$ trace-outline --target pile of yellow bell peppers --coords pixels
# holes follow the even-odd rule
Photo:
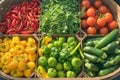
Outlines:
[[[37,55],[36,53],[37,49],[37,44],[36,40],[32,37],[29,37],[25,40],[22,39],[18,36],[14,36],[11,38],[7,37],[2,39],[0,39],[0,69],[6,74],[8,74],[14,77],[29,77],[32,73],[35,68],[36,63],[35,65],[35,63]]]

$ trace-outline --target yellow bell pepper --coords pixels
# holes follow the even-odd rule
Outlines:
[[[0,51],[5,52],[7,52],[8,51],[10,47],[9,48],[9,43],[5,42],[7,43],[1,43],[0,46]]]
[[[0,39],[0,43],[2,43],[2,39]]]
[[[20,61],[18,65],[18,70],[20,71],[24,71],[26,68],[26,63],[22,61]]]
[[[9,70],[13,70],[17,68],[18,66],[18,61],[14,60],[8,64],[7,67]]]
[[[14,48],[15,46],[20,44],[20,41],[11,41],[10,46],[10,48]]]
[[[20,54],[24,53],[24,47],[21,45],[16,45],[15,48],[16,53]]]
[[[45,36],[44,40],[45,38],[44,43],[46,46],[47,46],[50,41],[51,43],[52,39],[52,38],[48,36]]]
[[[36,42],[34,38],[30,37],[28,37],[27,42],[29,43],[36,44]]]
[[[20,40],[20,44],[25,47],[26,47],[27,43],[27,41],[26,40],[22,40],[21,42]]]
[[[24,76],[26,77],[30,77],[30,76],[32,73],[33,72],[29,69],[25,69],[27,70],[24,70]]]
[[[13,38],[12,36],[12,41],[20,41],[20,37],[18,36],[14,36]]]
[[[25,54],[20,54],[20,61],[27,62],[29,59],[28,54],[24,53]]]
[[[42,66],[39,66],[37,70],[37,73],[41,75],[41,77],[45,78],[49,78],[49,77],[46,72],[43,68]]]
[[[37,48],[35,47],[26,47],[25,50],[25,52],[29,54],[33,54],[36,53]]]
[[[37,55],[35,54],[28,54],[29,58],[29,61],[31,61],[35,62],[36,60]]]
[[[23,72],[22,72],[17,69],[15,69],[11,71],[10,74],[11,76],[16,77],[22,77],[23,76]]]
[[[28,68],[32,70],[35,68],[35,62],[31,61],[27,63]]]
[[[6,74],[10,73],[10,71],[5,64],[2,68],[2,71]]]
[[[41,48],[39,48],[38,51],[39,56],[43,56],[43,53]]]
[[[10,44],[11,40],[9,37],[7,37],[3,39],[4,44],[6,42]]]
[[[16,56],[17,54],[14,48],[10,48],[9,51],[10,52],[12,56]]]

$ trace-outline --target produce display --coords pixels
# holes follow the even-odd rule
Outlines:
[[[115,75],[113,72],[119,68],[120,68],[120,42],[118,24],[119,18],[118,13],[115,15],[113,15],[109,7],[114,8],[110,6],[105,4],[104,0],[23,0],[19,2],[16,1],[15,4],[10,4],[11,6],[9,10],[2,15],[0,15],[0,53],[0,75],[16,80],[17,78],[21,79],[26,78],[24,79],[37,78],[78,78],[83,78],[83,73],[86,73],[85,76],[96,78],[96,77],[101,78],[111,73]],[[4,5],[0,10],[2,12]],[[0,8],[2,4],[0,2]],[[105,2],[107,3],[111,0]],[[108,77],[112,77],[112,75]],[[115,18],[118,17],[118,19]],[[30,34],[35,34],[33,35]]]
[[[12,76],[13,77],[30,77],[31,75],[34,71],[36,65],[36,61],[37,53],[36,55],[37,48],[37,44],[36,40],[32,37],[29,37],[25,40],[18,36],[15,36],[11,37],[6,37],[2,39],[1,37],[0,42],[0,69],[6,74],[8,74]]]
[[[79,19],[79,5],[78,0],[68,0],[70,1],[66,0],[43,0],[41,4],[41,14],[39,18],[40,22],[40,25],[39,32],[41,32],[53,34],[73,34],[80,30],[79,23],[80,22]]]
[[[114,29],[114,30],[110,32],[110,33],[103,37],[95,37],[88,39],[86,39],[83,43],[83,52],[85,59],[84,58],[85,65],[84,63],[86,73],[90,76],[92,77],[99,76],[104,76],[116,70],[120,65],[119,62],[120,64],[120,40],[118,36],[119,35],[119,31],[118,29]]]
[[[79,49],[80,49],[80,42],[79,42],[75,39],[76,38],[72,36],[68,37],[58,37],[54,38],[47,36],[46,36],[42,39],[41,44],[41,45],[38,52],[39,52],[38,65],[37,70],[36,70],[38,74],[45,78],[66,78],[64,77],[69,78],[73,78],[77,76],[80,72],[82,67],[82,62]]]
[[[4,33],[5,34],[27,34],[36,33],[38,29],[39,25],[38,16],[40,12],[40,8],[38,2],[38,0],[30,0],[30,2],[27,1],[23,1],[23,2],[19,4],[15,4],[10,7],[9,11],[5,13],[2,17],[2,22],[0,22],[0,32]]]
[[[114,29],[118,28],[118,26],[117,22],[114,18],[110,10],[107,6],[103,4],[102,0],[95,0],[94,3],[90,3],[90,0],[84,0],[81,2],[81,6],[86,8],[85,13],[84,11],[84,16],[82,18],[81,24],[81,28],[88,34],[100,34],[105,35],[107,34]]]

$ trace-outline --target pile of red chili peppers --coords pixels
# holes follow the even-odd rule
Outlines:
[[[9,11],[5,13],[2,17],[2,22],[0,22],[0,32],[7,34],[27,34],[36,33],[39,26],[39,22],[38,19],[40,11],[39,3],[38,0],[31,0],[28,2],[29,1],[24,1],[20,4],[16,4],[12,5]]]

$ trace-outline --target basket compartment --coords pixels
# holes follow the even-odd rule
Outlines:
[[[34,56],[35,55],[35,62],[34,63],[35,63],[35,66],[34,69],[30,71],[32,71],[32,72],[30,76],[28,76],[28,78],[34,78],[35,77],[35,68],[37,63],[38,51],[36,50],[35,53],[33,55],[32,52],[31,53],[28,53],[24,51],[24,53],[26,53],[28,57],[27,62],[25,62],[26,63],[26,66],[27,66],[28,61],[33,61],[33,59],[32,59]],[[39,40],[38,37],[34,34],[33,35],[9,35],[8,38],[12,39],[13,37],[18,36],[20,38],[20,40],[27,40],[28,38],[30,38],[30,37],[34,39],[36,43],[36,49],[38,48]],[[14,77],[9,74],[6,74],[0,69],[0,73],[2,77],[6,79],[15,79],[16,80],[16,79],[28,79],[24,77],[20,77],[20,78]],[[22,55],[22,54],[16,54],[16,57],[18,55],[18,64],[19,64],[19,62],[21,61],[20,55]],[[7,37],[5,35],[0,36],[1,39],[3,39]],[[24,47],[26,49],[27,46],[27,43],[26,46]],[[30,58],[30,56],[32,57]],[[24,62],[25,60],[23,60]],[[28,67],[26,67],[28,69]],[[14,57],[14,56],[13,56]],[[21,65],[22,66],[22,65]],[[17,68],[16,69],[17,69]],[[30,69],[30,68],[29,68]],[[17,73],[16,74],[17,74]]]

